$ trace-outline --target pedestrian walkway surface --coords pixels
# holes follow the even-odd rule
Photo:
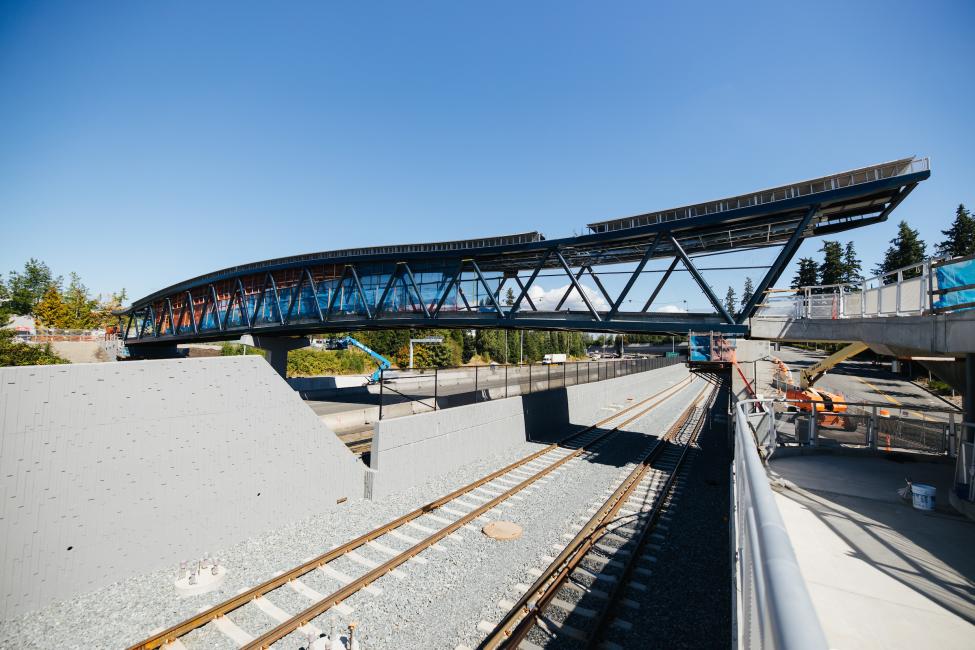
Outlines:
[[[950,464],[894,457],[822,455],[808,455],[771,459],[770,474],[779,507],[817,613],[831,648],[974,648],[975,639],[975,522],[957,514],[947,503],[953,468]],[[906,477],[938,487],[936,511],[917,511],[895,491],[904,486]]]

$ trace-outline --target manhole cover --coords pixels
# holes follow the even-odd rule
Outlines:
[[[522,526],[508,521],[491,521],[482,528],[482,532],[490,538],[498,540],[511,540],[519,538],[522,534]]]

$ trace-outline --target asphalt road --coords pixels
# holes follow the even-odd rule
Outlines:
[[[890,372],[889,365],[875,365],[871,362],[848,361],[838,365],[815,384],[827,391],[844,395],[849,402],[889,403],[892,416],[903,411],[907,417],[940,421],[947,421],[950,406],[944,401],[918,386]],[[780,352],[775,353],[793,372],[795,380],[798,381],[799,369],[810,366],[828,355],[824,353],[816,353],[783,346]],[[938,412],[923,412],[918,409],[937,409]]]

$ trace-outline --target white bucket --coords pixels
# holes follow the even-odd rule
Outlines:
[[[918,483],[913,483],[911,486],[913,505],[915,509],[927,511],[934,510],[936,494],[936,488],[930,485]]]

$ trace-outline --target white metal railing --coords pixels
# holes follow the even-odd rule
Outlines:
[[[814,609],[782,519],[775,502],[746,411],[760,404],[760,400],[744,400],[737,403],[735,410],[734,505],[733,521],[736,553],[737,593],[736,597],[737,641],[738,648],[778,648],[824,650],[829,647]]]
[[[975,256],[957,258],[933,258],[855,283],[807,286],[795,290],[771,293],[759,307],[755,314],[756,318],[829,319],[905,316],[945,312],[975,307],[975,303],[967,299],[960,304],[942,305],[943,297],[958,292],[974,292],[972,283],[942,287],[940,279],[948,269],[958,270],[973,263]]]

